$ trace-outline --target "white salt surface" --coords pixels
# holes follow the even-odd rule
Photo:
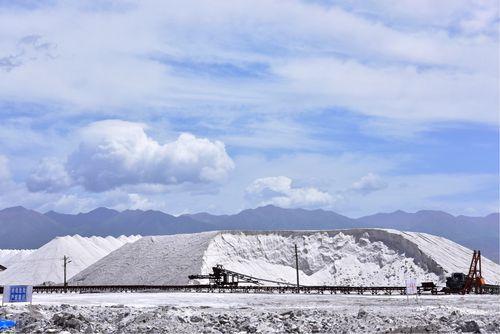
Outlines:
[[[145,237],[137,242],[125,246],[110,254],[75,276],[72,280],[74,284],[189,284],[188,275],[210,273],[213,266],[220,264],[230,270],[260,278],[286,282],[295,282],[294,244],[298,246],[300,280],[303,285],[402,286],[406,278],[416,278],[418,284],[423,281],[431,281],[443,285],[447,276],[454,272],[467,272],[473,251],[446,239],[422,233],[411,233],[380,229],[348,229],[333,231],[278,231],[256,232],[227,231],[165,236]],[[483,275],[489,283],[500,281],[500,265],[483,258]]]
[[[0,249],[0,265],[2,265],[7,268],[8,268],[12,265],[11,264],[17,261],[22,260],[36,250],[28,249],[24,249],[20,250],[16,249]]]
[[[63,282],[63,256],[69,257],[71,261],[67,266],[67,278],[71,278],[74,275],[103,257],[127,243],[136,241],[142,237],[138,236],[122,236],[118,238],[112,237],[83,237],[77,235],[73,236],[57,237],[38,249],[27,253],[15,254],[8,258],[10,262],[6,270],[0,273],[0,285],[13,284],[29,284],[34,285],[49,282],[59,283]]]
[[[274,280],[286,282],[295,282],[296,272],[294,265],[294,244],[298,245],[300,277],[301,283],[305,285],[349,285],[353,286],[386,285],[403,285],[405,278],[410,277],[417,277],[422,281],[440,281],[439,275],[427,271],[416,263],[414,259],[380,241],[371,241],[368,235],[355,236],[340,232],[333,235],[326,232],[317,232],[300,235],[267,234],[221,233],[214,238],[205,253],[202,272],[208,272],[218,263],[223,263],[225,268],[238,272],[250,274],[256,277],[265,278],[270,277]]]
[[[217,232],[204,232],[202,233],[144,237],[138,241],[124,246],[73,277],[71,284],[90,285],[103,284],[188,284],[188,274],[199,273],[202,266],[203,255],[210,242]]]
[[[262,307],[291,308],[303,309],[310,308],[342,309],[367,305],[377,305],[382,308],[386,305],[399,305],[414,308],[427,305],[438,307],[452,304],[483,303],[499,311],[498,296],[484,295],[420,295],[417,301],[414,296],[409,299],[405,296],[399,295],[384,296],[374,295],[312,294],[269,294],[237,293],[106,293],[76,294],[71,293],[67,294],[33,294],[33,304],[50,305],[58,305],[62,304],[96,306],[124,305],[138,307],[160,306],[195,307],[208,307],[222,309],[229,309],[245,307],[256,308]]]
[[[472,250],[445,238],[424,233],[410,232],[404,232],[393,230],[390,233],[399,234],[415,243],[420,250],[438,263],[448,275],[454,272],[459,272],[468,273],[470,263],[472,256]],[[482,274],[488,284],[500,284],[500,266],[496,263],[483,256],[481,257],[482,265]]]

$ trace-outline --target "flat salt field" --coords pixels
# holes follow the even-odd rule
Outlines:
[[[284,307],[301,309],[306,308],[316,308],[335,309],[356,306],[372,306],[403,307],[408,306],[412,308],[430,306],[435,307],[456,305],[454,306],[474,305],[470,308],[479,309],[496,307],[498,312],[500,305],[500,296],[492,295],[430,295],[410,296],[394,295],[388,296],[380,295],[308,294],[256,294],[250,293],[246,294],[234,293],[122,293],[56,294],[35,294],[33,296],[33,304],[49,305],[68,304],[72,305],[103,306],[121,305],[139,307],[165,306],[188,307],[207,307],[225,309],[231,309],[237,307],[261,307],[280,308]]]

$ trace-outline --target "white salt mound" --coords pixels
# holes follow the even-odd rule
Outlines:
[[[7,268],[14,262],[18,261],[23,259],[36,250],[28,249],[21,249],[23,250],[15,249],[0,249],[0,265],[1,265]]]
[[[132,236],[128,237],[122,236],[118,238],[112,237],[83,237],[77,235],[71,236],[57,237],[38,249],[29,251],[29,253],[11,254],[8,260],[7,270],[0,272],[0,285],[13,284],[27,284],[34,285],[46,282],[63,283],[63,256],[68,256],[71,261],[67,266],[67,277],[68,279],[110,253],[128,243],[133,242],[141,238],[140,236]],[[5,249],[0,254],[3,252],[8,253]]]
[[[227,269],[261,278],[285,282],[295,282],[294,245],[298,245],[300,280],[303,285],[383,285],[402,286],[406,278],[416,278],[418,282],[431,281],[442,284],[451,272],[468,272],[472,251],[447,239],[427,234],[379,229],[349,229],[332,231],[294,231],[243,232],[235,231],[211,232],[163,236],[145,237],[132,244],[128,244],[108,255],[73,277],[72,282],[78,284],[187,284],[189,274],[207,274],[215,264],[221,264]],[[490,284],[500,281],[500,266],[483,257],[483,275]]]
[[[78,284],[101,284],[98,282],[109,282],[105,284],[184,284],[188,283],[187,277],[188,273],[199,273],[204,261],[204,255],[209,244],[214,237],[218,235],[218,232],[204,232],[202,233],[144,237],[134,243],[125,245],[117,251],[111,253],[107,256],[74,277],[70,282]]]

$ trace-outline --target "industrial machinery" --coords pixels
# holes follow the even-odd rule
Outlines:
[[[218,264],[214,267],[212,267],[212,273],[207,274],[203,274],[189,275],[188,278],[192,280],[197,279],[209,279],[209,285],[220,287],[236,287],[240,283],[255,284],[260,285],[264,282],[277,284],[280,285],[293,286],[294,284],[286,282],[276,281],[266,279],[258,278],[244,274],[225,269],[222,265]]]
[[[471,292],[480,293],[490,293],[498,290],[498,286],[487,285],[482,275],[481,268],[481,252],[478,250],[474,250],[469,270],[467,275],[463,273],[454,273],[449,277],[446,278],[446,287],[443,292],[450,293],[456,293],[467,294]]]
[[[421,288],[419,289],[419,293],[426,292],[431,292],[431,294],[437,294],[438,290],[436,284],[433,282],[422,282],[421,284]]]
[[[237,286],[239,282],[240,278],[245,282],[257,284],[259,282],[245,277],[240,277],[240,276],[224,269],[223,266],[219,264],[212,268],[212,273],[204,275],[205,274],[191,275],[187,276],[190,280],[197,279],[208,279],[210,285],[221,286]]]
[[[463,290],[462,289],[461,294],[470,293],[473,288],[475,293],[481,293],[481,287],[485,285],[485,281],[482,276],[481,267],[481,254],[479,250],[478,251],[474,251],[473,256],[467,277],[465,283]]]
[[[468,276],[463,273],[452,273],[451,276],[447,277],[446,280],[446,287],[443,292],[450,293],[460,293],[463,289],[465,287],[465,283]]]

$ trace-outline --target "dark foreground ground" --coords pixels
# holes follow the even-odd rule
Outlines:
[[[418,301],[399,296],[291,295],[205,294],[175,293],[128,294],[34,295],[34,305],[9,305],[1,309],[0,316],[19,321],[15,332],[34,333],[226,333],[363,333],[367,332],[390,333],[448,333],[463,332],[500,333],[500,296],[424,296]]]

